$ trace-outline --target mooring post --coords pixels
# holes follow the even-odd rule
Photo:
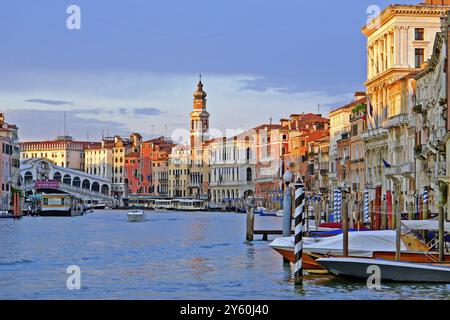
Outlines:
[[[344,258],[349,256],[348,252],[349,238],[349,221],[348,208],[347,195],[345,191],[346,190],[342,190],[342,218],[343,238],[343,254]]]
[[[439,205],[439,241],[438,239],[439,245],[439,260],[441,263],[444,262],[445,258],[444,249],[445,245],[444,232],[445,221],[444,212],[444,206],[440,204]]]
[[[305,201],[305,192],[303,184],[295,184],[295,240],[294,277],[294,285],[302,285],[303,281],[303,267],[302,263],[303,243],[304,223]]]
[[[393,200],[394,206],[394,211],[396,218],[396,244],[396,261],[400,262],[401,258],[401,213],[400,206],[397,205],[397,199]]]
[[[292,228],[292,218],[291,214],[292,196],[292,191],[291,187],[287,186],[286,186],[284,195],[283,204],[283,237],[289,237],[291,236]]]
[[[254,215],[253,198],[248,196],[246,209],[247,213],[247,231],[246,240],[249,241],[253,241],[254,239]]]

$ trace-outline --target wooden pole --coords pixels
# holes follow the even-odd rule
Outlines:
[[[401,259],[401,211],[399,207],[398,205],[397,207],[397,201],[393,201],[393,207],[396,219],[395,218],[396,224],[396,261],[400,261]]]
[[[445,219],[444,214],[444,206],[440,204],[439,205],[439,260],[441,263],[444,262],[445,258],[444,249],[445,245],[444,232]]]
[[[343,238],[343,254],[344,258],[349,256],[348,250],[349,240],[349,219],[348,210],[347,195],[345,191],[343,189],[342,196],[342,218]]]
[[[319,227],[321,220],[321,216],[320,203],[318,199],[317,199],[315,203],[315,230],[317,231]]]
[[[294,285],[303,285],[303,266],[302,262],[303,246],[304,221],[305,201],[305,193],[304,186],[300,184],[295,184],[295,237],[294,260]]]
[[[254,239],[254,210],[252,202],[252,199],[249,198],[247,204],[247,231],[246,240],[249,241],[253,241]]]

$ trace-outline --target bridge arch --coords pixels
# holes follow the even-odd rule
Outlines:
[[[81,181],[79,177],[74,177],[72,182],[72,186],[75,187],[80,188],[81,186]]]
[[[100,192],[100,186],[98,182],[93,182],[91,188],[92,191],[96,192]]]
[[[71,185],[72,181],[71,176],[68,174],[66,174],[64,175],[62,180],[63,184],[70,185]]]
[[[88,179],[84,179],[82,183],[82,189],[87,189],[89,190],[91,185],[90,181]]]
[[[62,180],[62,174],[58,171],[54,173],[53,176],[53,180],[61,182]]]
[[[101,193],[105,195],[109,195],[110,193],[110,189],[108,185],[107,184],[103,184],[101,188]]]
[[[33,173],[29,171],[27,171],[26,173],[25,171],[24,178],[24,182],[27,183],[32,182],[33,180]]]

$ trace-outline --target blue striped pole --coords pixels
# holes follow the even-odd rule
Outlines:
[[[338,214],[338,205],[337,207],[338,199],[338,191],[337,187],[334,191],[333,203],[334,207],[333,214],[334,216],[333,221],[336,222],[336,218]]]
[[[305,190],[303,184],[295,184],[295,245],[294,272],[294,285],[301,285],[303,281],[303,268],[302,263],[303,243],[304,223],[305,225],[304,216],[306,202],[305,199]]]
[[[423,195],[423,201],[425,205],[428,203],[428,190],[424,190]]]
[[[336,194],[335,209],[336,213],[335,214],[335,222],[341,222],[342,218],[341,219],[342,209],[342,192],[340,189],[336,189]]]
[[[366,187],[364,194],[364,222],[366,223],[370,223],[370,218],[369,201],[369,191]]]

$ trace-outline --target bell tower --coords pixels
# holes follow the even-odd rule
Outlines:
[[[209,119],[210,115],[206,109],[206,101],[207,93],[203,89],[203,84],[201,80],[201,74],[196,90],[193,94],[194,99],[193,102],[193,110],[190,115],[190,140],[191,148],[193,152],[192,155],[194,159],[196,156],[196,150],[201,149],[203,143],[209,139],[208,133],[209,129]]]

